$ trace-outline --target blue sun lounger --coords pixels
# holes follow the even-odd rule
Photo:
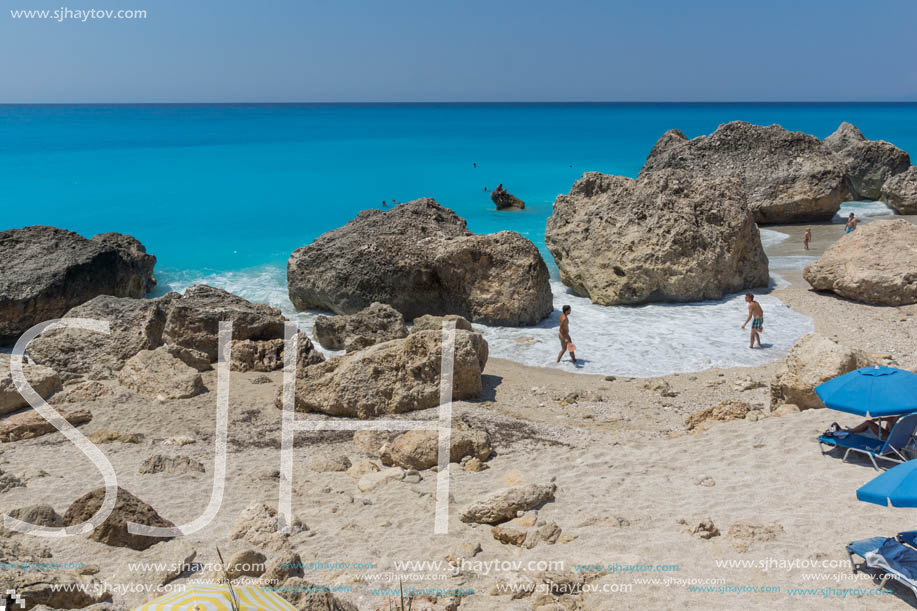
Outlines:
[[[852,542],[846,546],[854,574],[866,567],[882,573],[881,587],[884,588],[891,578],[911,590],[917,598],[917,549],[906,545],[894,538],[878,537],[866,539]],[[853,556],[860,556],[864,562],[857,566]],[[908,535],[917,535],[917,532],[900,533],[899,538]]]
[[[900,417],[893,427],[886,441],[869,436],[855,433],[849,433],[845,436],[839,437],[822,434],[818,439],[822,449],[822,454],[826,453],[825,446],[829,446],[829,450],[836,448],[846,449],[843,458],[845,462],[850,452],[857,452],[867,455],[872,462],[874,467],[878,470],[877,458],[896,463],[900,463],[909,459],[902,452],[909,445],[917,427],[917,413]]]

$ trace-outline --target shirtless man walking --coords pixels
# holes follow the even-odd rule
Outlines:
[[[569,333],[569,316],[572,310],[570,305],[564,305],[559,320],[559,336],[562,348],[557,358],[558,364],[567,350],[568,345],[572,344],[572,340]],[[572,363],[576,364],[575,354],[571,350],[570,354]]]
[[[749,321],[753,321],[750,336],[750,348],[754,348],[755,342],[757,339],[758,347],[761,348],[760,333],[763,331],[764,319],[763,311],[759,303],[755,301],[753,293],[746,293],[745,300],[748,304],[748,316],[742,327],[744,330]]]

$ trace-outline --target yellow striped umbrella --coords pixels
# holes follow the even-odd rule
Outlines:
[[[296,611],[295,607],[272,591],[258,586],[233,585],[231,590],[227,584],[199,584],[186,587],[184,590],[163,596],[138,607],[133,611],[233,611],[232,599],[235,594],[235,608],[239,611]]]

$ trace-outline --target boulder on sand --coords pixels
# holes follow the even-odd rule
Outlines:
[[[376,302],[354,314],[333,317],[321,316],[317,317],[312,331],[318,343],[328,350],[345,350],[349,352],[394,339],[406,337],[408,333],[402,314],[391,306]]]
[[[14,385],[10,369],[10,355],[0,355],[0,416],[4,415],[29,406],[28,402],[23,398]],[[47,399],[56,392],[62,390],[62,384],[60,378],[56,372],[48,367],[30,364],[23,360],[23,372],[28,383],[43,399]]]
[[[232,340],[263,340],[280,339],[284,338],[284,324],[286,320],[278,309],[262,304],[256,304],[223,290],[205,285],[194,285],[186,290],[182,297],[175,295],[168,299],[167,316],[163,333],[164,342],[194,349],[207,354],[211,361],[216,361],[218,356],[218,340],[219,322],[232,321]]]
[[[205,390],[200,373],[171,354],[163,346],[154,350],[143,350],[127,361],[118,375],[118,380],[121,385],[139,394],[155,398],[174,399],[188,398],[199,394]]]
[[[87,318],[109,322],[110,335],[77,328],[61,328],[48,330],[31,342],[28,348],[29,356],[37,362],[53,368],[69,378],[84,375],[91,379],[111,379],[123,367],[125,362],[142,350],[153,350],[161,345],[166,315],[160,299],[141,299],[102,295],[68,311],[64,318]]]
[[[535,245],[516,233],[507,231],[486,235],[476,235],[467,230],[465,221],[429,198],[398,205],[389,211],[365,210],[343,227],[324,234],[309,245],[296,250],[289,259],[287,273],[290,299],[297,309],[323,308],[339,314],[355,313],[375,302],[388,303],[410,320],[425,314],[459,314],[473,322],[514,326],[535,324],[550,314],[553,309],[548,270]]]
[[[439,404],[442,340],[441,332],[424,331],[411,334],[405,338],[382,343],[323,362],[297,371],[295,409],[302,412],[313,412],[364,419],[431,408]],[[488,357],[487,343],[480,334],[457,330],[455,338],[453,388],[453,400],[476,398],[482,391],[482,373]],[[275,405],[282,408],[282,389],[278,389]]]
[[[491,199],[498,210],[520,210],[525,208],[525,204],[523,201],[504,190],[498,191],[495,190],[491,192]]]
[[[555,484],[539,485],[535,483],[526,485],[503,489],[492,494],[486,498],[473,503],[460,512],[460,521],[467,523],[473,523],[497,524],[515,518],[518,511],[526,511],[537,508],[549,501],[553,501],[556,488]]]
[[[54,425],[33,410],[28,410],[20,413],[10,415],[0,421],[0,442],[11,442],[34,438],[57,431]],[[69,423],[75,426],[92,421],[92,413],[88,409],[76,408],[74,409],[59,409],[55,410]]]
[[[806,266],[803,276],[815,290],[831,291],[846,298],[872,305],[899,306],[917,303],[917,226],[903,219],[896,219],[862,224],[854,231],[846,234],[826,250],[822,257]]]
[[[387,466],[395,465],[405,469],[426,470],[438,464],[439,432],[434,430],[413,430],[401,434],[385,447],[381,455],[381,462]],[[473,457],[483,461],[488,459],[493,452],[489,436],[485,431],[452,430],[450,437],[450,462],[458,463],[465,457]]]
[[[231,371],[246,372],[252,371],[263,372],[275,371],[283,368],[283,356],[285,341],[281,339],[259,341],[245,340],[233,341],[230,363]],[[311,341],[305,334],[300,332],[298,336],[297,353],[297,368],[304,367],[324,361],[324,356],[316,349]]]
[[[850,189],[851,199],[881,200],[883,184],[891,177],[906,171],[911,165],[908,153],[887,142],[869,140],[852,124],[843,122],[833,134],[825,139],[824,143],[833,151],[843,159],[846,164],[846,174]]]
[[[798,341],[789,351],[782,367],[773,378],[770,385],[772,409],[783,404],[792,404],[801,409],[821,408],[825,406],[815,392],[815,387],[829,380],[854,370],[875,364],[864,351],[849,348],[819,334],[809,334]]]
[[[429,315],[424,315],[413,320],[411,330],[412,333],[426,330],[441,331],[444,322],[455,322],[456,330],[474,331],[470,322],[462,316],[454,315],[437,316]]]
[[[907,170],[888,179],[883,186],[882,190],[881,199],[899,214],[908,215],[917,215],[917,166],[910,166]]]
[[[63,316],[70,309],[99,295],[105,294],[123,297],[142,297],[156,284],[152,274],[156,259],[134,238],[120,234],[100,234],[89,240],[76,233],[48,226],[32,226],[0,232],[0,343],[12,343],[26,330],[38,323]]]
[[[138,534],[131,534],[128,530],[128,522],[153,527],[174,527],[173,523],[161,517],[151,506],[124,489],[118,487],[116,505],[107,519],[88,534],[89,539],[107,545],[117,547],[125,547],[135,550],[143,550],[172,537],[154,537]],[[63,526],[73,526],[91,519],[102,505],[105,495],[105,488],[101,487],[90,492],[73,502],[62,517]]]
[[[769,279],[767,258],[740,182],[732,178],[706,178],[678,170],[662,170],[643,174],[637,179],[588,172],[574,184],[569,194],[558,196],[546,230],[546,243],[558,266],[561,280],[575,292],[603,305],[635,304],[658,301],[694,301],[722,298],[725,294],[767,285]]]
[[[640,177],[664,169],[681,169],[709,178],[730,177],[739,179],[746,190],[748,204],[758,223],[785,223],[824,220],[832,218],[848,195],[845,162],[816,137],[800,132],[790,132],[777,125],[762,126],[736,121],[719,126],[714,133],[689,140],[678,130],[667,131],[655,145],[640,173]]]

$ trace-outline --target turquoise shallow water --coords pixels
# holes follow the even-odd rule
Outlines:
[[[204,280],[288,310],[283,273],[289,252],[351,219],[361,209],[430,195],[468,220],[473,232],[513,229],[532,239],[551,263],[543,242],[544,225],[556,194],[566,192],[581,173],[592,170],[635,176],[658,136],[675,126],[691,137],[713,131],[718,124],[732,120],[771,123],[825,137],[843,120],[855,123],[869,138],[884,139],[917,154],[917,105],[548,105],[272,105],[0,106],[0,229],[42,223],[68,228],[88,236],[105,231],[131,233],[159,258],[157,273],[162,291]],[[749,364],[776,357],[811,324],[801,319],[786,327],[786,337],[775,337],[772,353],[748,356],[705,341],[703,334],[681,343],[658,339],[670,356],[645,348],[658,342],[651,336],[641,349],[627,355],[611,330],[597,329],[594,352],[606,347],[608,353],[585,364],[588,371],[656,375],[672,370],[693,370],[716,364]],[[539,341],[506,329],[490,338],[496,354],[544,365],[549,361],[550,320]],[[639,308],[594,308],[596,324],[634,326],[634,339],[648,334]],[[497,213],[484,190],[500,183],[528,203],[524,212]],[[665,316],[709,333],[702,310],[676,306]],[[725,346],[734,343],[733,333],[720,339]],[[700,320],[680,318],[699,311]]]

